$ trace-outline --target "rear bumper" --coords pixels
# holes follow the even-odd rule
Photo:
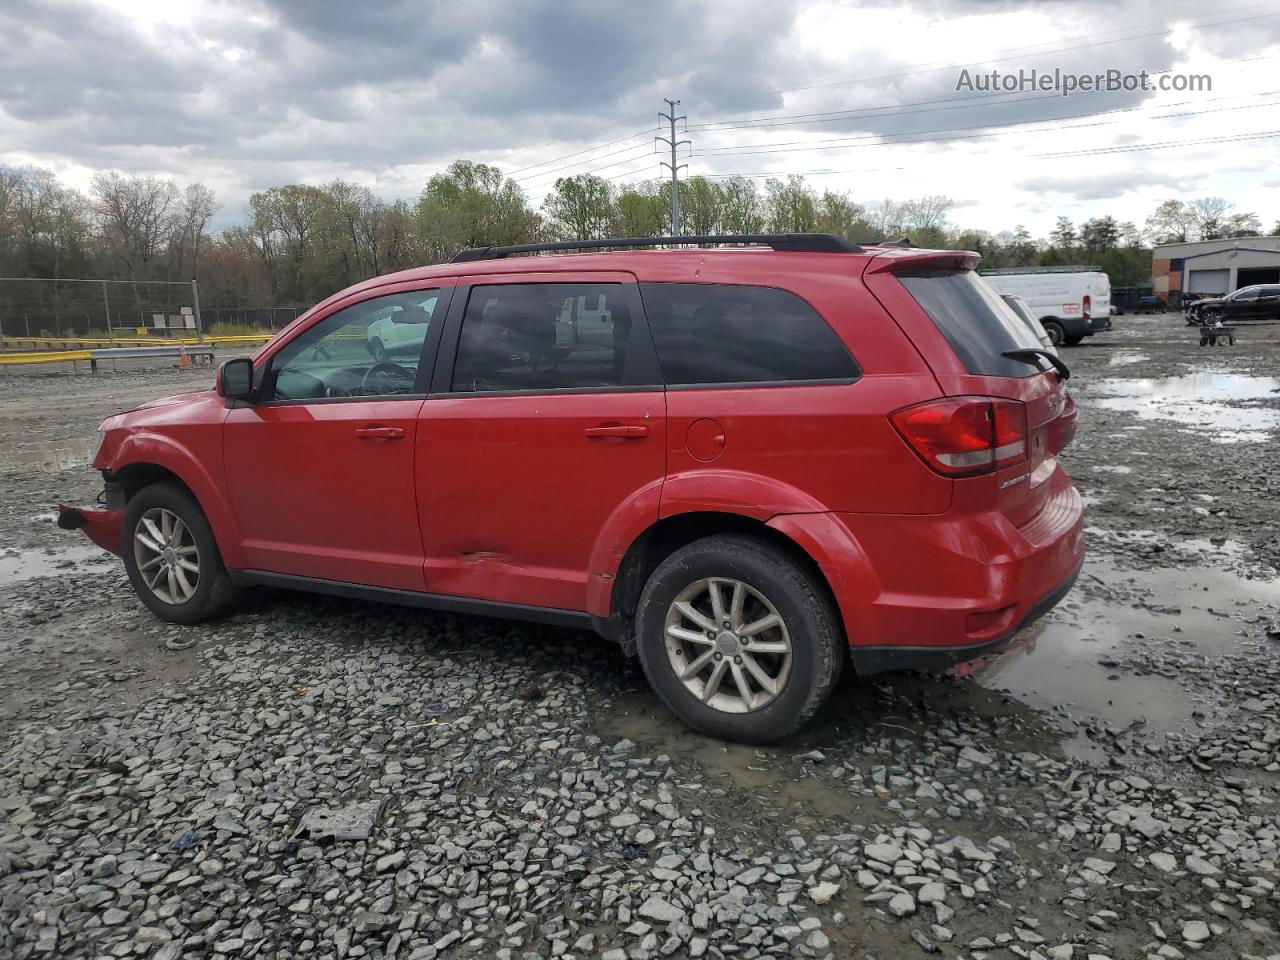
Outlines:
[[[1095,333],[1105,331],[1112,329],[1112,318],[1108,315],[1106,316],[1093,316],[1089,322],[1089,333]]]
[[[58,526],[63,529],[72,530],[82,530],[91,541],[106,550],[118,556],[122,553],[122,542],[123,510],[116,509],[102,510],[84,510],[59,503]]]
[[[1018,527],[997,509],[929,516],[897,516],[829,513],[777,517],[770,523],[814,555],[829,582],[843,620],[851,656],[861,674],[897,669],[939,669],[1000,647],[1016,633],[1057,604],[1070,590],[1084,558],[1083,505],[1067,474],[1059,466],[1045,483],[1050,484],[1043,509],[1030,521]]]
[[[878,647],[850,646],[850,656],[859,675],[898,671],[940,672],[956,664],[999,652],[1007,646],[1017,634],[1048,612],[1066,597],[1075,584],[1080,569],[1078,565],[1063,583],[1035,602],[1016,626],[1005,634],[984,642],[945,647],[885,646]]]

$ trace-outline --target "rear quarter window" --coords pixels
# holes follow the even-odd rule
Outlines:
[[[1020,378],[1037,374],[1037,366],[1002,356],[1003,352],[1019,349],[1042,349],[1043,345],[1035,334],[991,288],[988,284],[972,271],[921,271],[898,273],[897,278],[937,326],[969,373],[976,375]]]
[[[851,381],[860,375],[859,368],[836,333],[811,306],[795,294],[771,287],[738,285],[649,283],[640,285],[646,314],[666,384],[677,386]]]

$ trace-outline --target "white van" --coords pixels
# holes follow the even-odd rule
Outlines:
[[[1054,344],[1076,345],[1085,337],[1111,328],[1110,282],[1106,273],[1091,267],[1041,267],[1037,268],[1012,268],[979,272],[997,293],[1014,295],[1023,299],[1043,326],[1047,335]]]

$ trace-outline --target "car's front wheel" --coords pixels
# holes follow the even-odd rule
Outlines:
[[[827,699],[842,671],[844,638],[832,600],[814,574],[785,551],[764,540],[740,535],[716,535],[694,542],[672,553],[654,570],[641,595],[637,620],[638,650],[648,680],[665,704],[695,730],[727,740],[760,744],[786,737],[808,722]]]
[[[1047,321],[1042,323],[1043,328],[1053,346],[1058,346],[1062,344],[1065,337],[1064,331],[1062,327],[1059,323],[1052,321]]]
[[[207,519],[191,494],[175,485],[160,482],[144,488],[132,497],[125,510],[122,549],[127,574],[138,596],[151,611],[166,621],[183,624],[199,623],[223,613],[237,599],[238,591],[228,577]]]

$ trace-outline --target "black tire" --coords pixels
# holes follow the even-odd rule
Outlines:
[[[1061,325],[1054,321],[1041,321],[1043,327],[1052,344],[1056,346],[1062,345],[1065,339],[1065,333]]]
[[[752,744],[766,744],[790,735],[807,723],[824,704],[838,680],[845,657],[845,640],[841,622],[824,585],[787,552],[763,540],[743,535],[714,535],[680,548],[660,563],[646,583],[639,602],[637,620],[637,647],[646,678],[667,707],[696,731],[722,739]],[[679,679],[668,654],[665,636],[668,610],[681,592],[701,580],[713,577],[734,578],[769,599],[790,636],[791,658],[790,673],[772,701],[749,712],[731,713],[706,705]]]
[[[161,619],[174,623],[189,625],[204,622],[225,612],[238,600],[240,592],[230,581],[208,522],[194,497],[183,488],[167,483],[157,483],[144,488],[131,498],[125,509],[122,537],[122,552],[127,573],[135,591],[145,606]],[[189,532],[195,548],[198,571],[194,591],[189,598],[181,602],[169,602],[152,590],[140,569],[135,538],[145,515],[156,509],[166,510],[178,517]]]
[[[388,359],[389,354],[381,340],[378,338],[374,338],[369,342],[370,350],[376,362],[384,362]]]
[[[1063,343],[1068,346],[1074,346],[1079,344],[1084,339],[1084,335],[1073,335],[1064,337]]]

